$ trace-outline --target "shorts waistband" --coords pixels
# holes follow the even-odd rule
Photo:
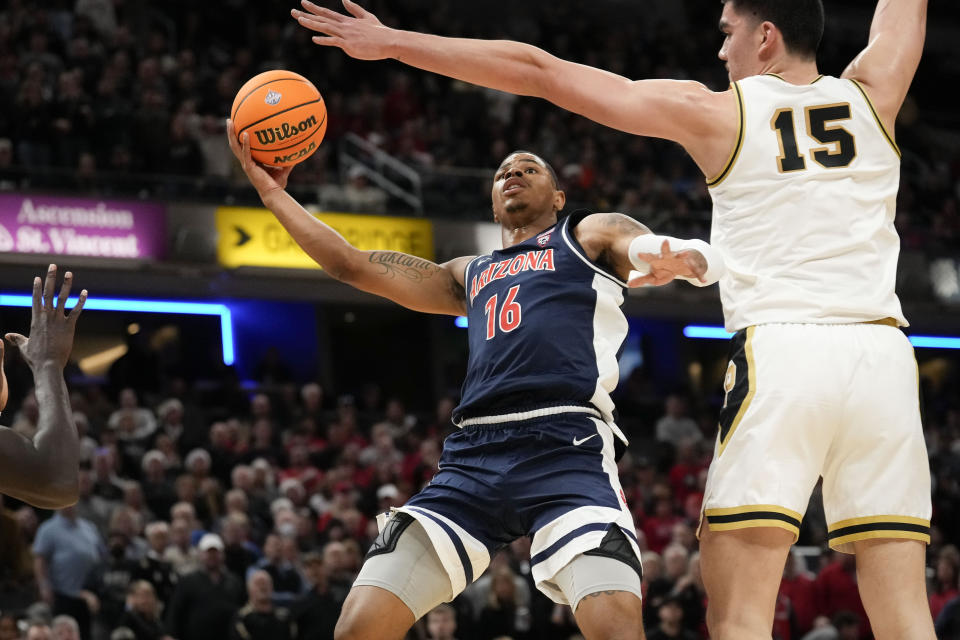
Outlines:
[[[455,424],[458,428],[499,424],[529,420],[542,417],[570,413],[587,414],[602,420],[602,413],[596,408],[579,405],[562,405],[541,408],[528,411],[484,416],[480,416],[463,419]]]
[[[834,326],[874,325],[878,325],[887,326],[895,328],[899,328],[900,324],[898,320],[892,317],[884,317],[886,318],[868,321],[855,321],[847,322],[825,323],[789,322],[778,322],[759,324],[750,326],[764,326],[765,324],[778,325],[791,325]],[[751,327],[747,327],[736,331],[738,333],[745,331]]]

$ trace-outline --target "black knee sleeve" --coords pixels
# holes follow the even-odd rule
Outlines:
[[[642,566],[625,534],[618,525],[612,524],[598,547],[594,549],[584,552],[584,555],[591,555],[608,557],[623,562],[633,569],[642,581]]]
[[[416,519],[407,513],[396,511],[387,519],[383,528],[367,553],[367,558],[377,555],[392,552],[396,548],[397,542],[400,536]]]

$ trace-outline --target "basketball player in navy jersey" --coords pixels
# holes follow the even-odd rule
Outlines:
[[[706,622],[715,640],[769,640],[778,586],[790,545],[795,542],[810,493],[821,476],[830,547],[857,556],[858,588],[878,640],[933,640],[934,631],[926,601],[924,564],[931,517],[930,476],[919,411],[916,365],[911,344],[897,327],[908,326],[895,291],[899,241],[893,224],[901,164],[893,127],[920,61],[925,38],[927,0],[878,0],[867,45],[839,77],[822,76],[815,61],[825,22],[822,0],[722,0],[720,57],[732,80],[729,90],[714,92],[697,82],[662,79],[637,80],[563,60],[524,43],[440,37],[388,28],[351,0],[342,0],[349,16],[301,0],[307,12],[293,11],[300,24],[321,34],[313,40],[366,60],[389,58],[478,85],[541,98],[622,131],[672,140],[682,145],[704,173],[714,204],[711,243],[722,253],[728,269],[719,284],[727,329],[736,332],[724,386],[727,394],[705,493],[700,562],[709,600]]]
[[[66,315],[65,306],[74,278],[70,271],[65,274],[57,305],[53,305],[57,274],[56,265],[50,264],[43,286],[39,277],[34,279],[32,314],[29,338],[18,333],[9,333],[4,337],[17,347],[33,373],[39,413],[37,432],[31,440],[7,427],[0,427],[0,492],[44,509],[60,509],[74,504],[78,500],[79,440],[62,371],[71,353],[76,323],[87,297],[86,289],[82,291],[76,306]],[[5,407],[8,396],[7,382],[3,370],[4,345],[0,340],[0,412]]]
[[[338,639],[400,640],[416,620],[437,605],[451,600],[486,570],[493,552],[521,536],[532,536],[531,563],[536,586],[558,603],[570,604],[587,639],[642,639],[641,570],[633,521],[620,489],[615,460],[626,440],[613,421],[614,406],[609,395],[618,381],[618,356],[627,333],[627,322],[620,309],[627,284],[664,284],[679,276],[702,286],[718,279],[723,264],[706,242],[654,237],[644,226],[622,214],[575,214],[557,221],[566,200],[549,165],[531,152],[512,152],[496,172],[492,192],[493,216],[501,224],[503,248],[484,256],[458,258],[441,265],[394,251],[358,251],[329,227],[310,215],[284,189],[291,168],[266,170],[251,160],[247,133],[239,144],[231,122],[227,134],[232,148],[263,201],[303,249],[334,278],[414,310],[468,317],[469,363],[460,403],[453,415],[459,430],[446,439],[437,474],[427,487],[381,521],[381,531],[345,603],[335,634]]]

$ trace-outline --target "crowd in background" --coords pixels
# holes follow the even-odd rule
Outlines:
[[[488,219],[489,172],[514,148],[533,149],[556,167],[571,204],[633,214],[661,231],[706,236],[711,206],[702,175],[678,145],[614,132],[542,102],[485,90],[385,62],[357,62],[336,50],[320,49],[289,17],[290,1],[202,3],[179,0],[155,4],[116,0],[52,0],[39,7],[24,0],[10,0],[0,12],[0,188],[64,189],[75,192],[152,197],[249,201],[254,197],[238,173],[224,139],[224,122],[239,87],[258,71],[284,67],[307,75],[323,93],[329,114],[326,140],[318,152],[293,173],[291,187],[305,201],[340,210],[402,213],[410,208],[341,163],[338,151],[347,132],[356,135],[418,170],[424,181],[424,210],[429,216]],[[559,2],[545,12],[538,4],[512,8],[508,22],[492,2],[450,3],[374,0],[366,4],[387,24],[449,35],[510,37],[537,44],[558,55],[636,78],[663,77],[695,79],[718,91],[728,83],[716,54],[721,39],[716,27],[720,5],[706,9],[696,2]],[[960,236],[957,186],[960,169],[957,114],[938,87],[957,82],[960,70],[941,47],[931,44],[898,125],[898,140],[905,154],[898,223],[906,247],[935,253],[957,249]],[[856,19],[828,1],[828,29],[820,59],[823,72],[838,75],[865,42],[872,1],[842,3],[864,10]],[[932,31],[948,29],[930,41],[955,40],[960,24],[955,7],[939,5],[931,9]]]
[[[71,401],[82,448],[79,503],[54,514],[8,501],[0,514],[0,640],[47,638],[44,624],[77,629],[57,639],[105,640],[330,638],[339,610],[377,530],[376,515],[402,503],[434,476],[456,399],[443,396],[431,410],[414,410],[377,384],[327,393],[319,383],[283,381],[282,364],[271,360],[255,387],[244,389],[231,377],[201,385],[175,375],[129,377],[121,363],[101,382],[71,376]],[[619,464],[619,474],[643,551],[645,615],[649,638],[705,639],[705,593],[699,570],[696,534],[707,468],[716,432],[715,416],[723,397],[680,391],[665,396],[651,391],[650,374],[639,368],[619,390],[620,421],[632,443]],[[555,605],[535,589],[530,572],[529,540],[523,538],[494,555],[489,571],[452,603],[433,612],[411,632],[411,638],[441,640],[552,640],[578,637],[569,608]],[[960,399],[955,372],[946,361],[932,360],[922,365],[927,437],[934,480],[934,520],[929,552],[930,604],[943,638],[960,638],[960,551]],[[820,494],[816,489],[802,527],[799,542],[786,566],[776,613],[775,640],[863,639],[871,636],[857,591],[853,557],[828,550]],[[2,421],[29,437],[37,427],[38,408],[22,361],[8,352],[8,374],[13,394]],[[140,389],[122,386],[140,379]]]

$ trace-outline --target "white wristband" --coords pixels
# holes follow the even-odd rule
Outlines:
[[[667,236],[658,236],[654,234],[643,234],[634,238],[629,247],[629,259],[640,275],[647,275],[650,270],[649,263],[639,258],[639,254],[660,254],[663,242],[668,240],[670,250],[676,252],[687,250],[697,250],[707,262],[707,269],[703,276],[704,283],[697,278],[677,277],[699,287],[709,286],[717,282],[725,272],[725,265],[718,251],[708,243],[698,239],[683,240]]]

